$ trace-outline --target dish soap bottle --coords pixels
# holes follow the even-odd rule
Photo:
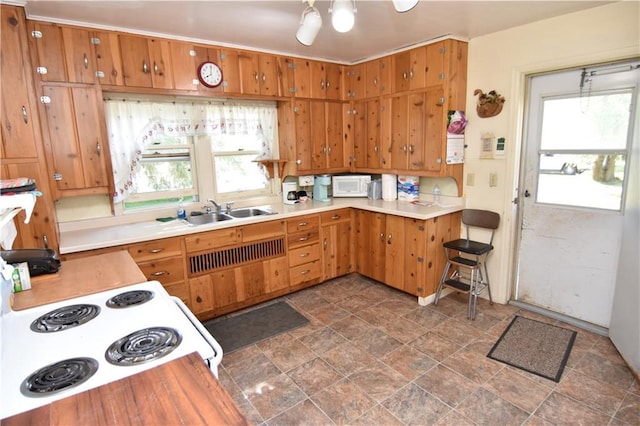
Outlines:
[[[440,190],[439,186],[436,184],[433,189],[433,200],[435,204],[439,204],[441,191]]]
[[[177,218],[180,219],[186,219],[186,211],[184,207],[183,199],[181,197],[178,203],[177,214]]]

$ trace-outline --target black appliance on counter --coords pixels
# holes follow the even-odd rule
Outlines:
[[[0,256],[9,264],[16,264],[25,262],[28,264],[30,276],[35,276],[57,272],[61,266],[61,262],[57,254],[54,250],[46,248],[37,248],[35,249],[24,249],[6,250],[0,251]]]

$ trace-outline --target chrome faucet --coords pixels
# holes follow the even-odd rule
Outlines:
[[[226,208],[225,212],[228,214],[230,214],[232,210],[232,206],[234,202],[227,202],[226,204]]]
[[[222,211],[222,207],[215,201],[212,199],[208,199],[207,201],[215,206],[217,212],[220,213]]]

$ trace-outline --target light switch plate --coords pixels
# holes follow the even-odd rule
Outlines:
[[[495,173],[490,173],[489,178],[489,186],[492,187],[497,187],[498,177],[497,173],[493,172]]]
[[[314,183],[314,176],[312,175],[308,175],[306,176],[299,176],[298,179],[298,185],[301,186],[312,186]]]

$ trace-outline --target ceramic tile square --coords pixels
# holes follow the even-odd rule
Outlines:
[[[457,352],[446,359],[441,363],[444,365],[472,380],[479,384],[483,384],[504,367],[504,364],[499,363],[488,358],[486,356],[470,350],[463,350]]]
[[[433,424],[441,418],[445,416],[450,410],[448,406],[415,384],[411,383],[401,389],[382,403],[382,406],[405,424]]]
[[[353,340],[365,333],[371,331],[375,328],[361,318],[355,315],[350,316],[345,318],[332,324],[331,324],[330,328],[349,340]]]
[[[348,342],[340,345],[322,354],[322,358],[329,364],[342,374],[347,375],[355,372],[367,367],[370,364],[375,361],[375,358],[363,350]]]
[[[263,381],[255,385],[251,391],[245,391],[245,394],[251,403],[265,420],[267,420],[292,407],[305,399],[306,395],[298,387],[286,374],[279,374]]]
[[[448,368],[441,365],[438,365],[414,380],[414,383],[438,398],[450,406],[455,408],[471,394],[477,389],[479,385]]]
[[[312,401],[334,422],[338,424],[349,423],[356,419],[376,405],[375,401],[349,380],[345,379],[312,396]]]
[[[482,335],[482,331],[470,325],[470,321],[451,318],[440,323],[431,329],[431,330],[445,338],[459,344],[459,345],[463,346],[467,344],[471,341]]]
[[[485,384],[484,387],[502,398],[521,408],[529,413],[533,413],[535,410],[551,392],[550,388],[543,386],[518,373],[511,369],[505,368],[500,371]]]
[[[561,393],[581,402],[590,407],[612,416],[616,411],[618,407],[627,394],[624,390],[586,375],[577,370],[570,372],[565,376],[560,384],[556,387],[556,391]],[[593,389],[599,389],[599,392],[593,392]]]
[[[299,339],[306,346],[317,354],[322,354],[346,342],[346,339],[327,326],[317,330],[304,336]]]
[[[391,320],[395,320],[398,315],[391,311],[382,307],[378,303],[378,305],[371,306],[362,310],[357,313],[358,316],[368,323],[374,326],[378,326],[383,323]]]
[[[402,345],[399,341],[388,335],[381,330],[377,329],[372,329],[355,338],[352,342],[355,345],[359,347],[368,353],[375,357],[381,357]]]
[[[347,311],[342,309],[334,305],[329,304],[307,311],[313,316],[321,322],[327,325],[331,324],[344,318],[351,314]]]
[[[316,358],[288,372],[288,374],[297,385],[308,395],[312,395],[344,378],[344,376],[338,372],[321,358]]]
[[[262,352],[241,362],[235,363],[227,368],[226,370],[234,381],[245,393],[255,385],[265,381],[271,377],[278,375],[280,371]]]
[[[628,393],[625,398],[622,402],[618,410],[615,415],[615,418],[627,424],[640,424],[640,396],[630,393]]]
[[[402,316],[402,318],[412,321],[421,326],[428,329],[431,329],[447,319],[447,316],[430,309],[428,307],[424,308],[419,308],[412,311]]]
[[[350,423],[351,426],[369,426],[373,425],[396,426],[402,426],[403,424],[399,419],[394,416],[386,409],[380,405],[377,405]]]
[[[276,416],[268,421],[269,426],[290,426],[295,425],[322,426],[327,425],[332,423],[330,419],[312,402],[308,398],[302,402]]]
[[[429,332],[409,343],[409,345],[415,348],[437,360],[441,361],[449,356],[459,350],[462,346],[444,338],[433,332]]]
[[[479,424],[490,424],[519,425],[529,418],[529,413],[528,413],[489,391],[483,388],[479,388],[458,406],[456,410],[466,417],[472,418]]]
[[[541,405],[536,411],[535,415],[545,420],[555,424],[573,424],[596,425],[607,425],[611,417],[591,409],[591,408],[557,392],[553,392]]]
[[[633,383],[634,379],[633,375],[627,367],[620,365],[589,351],[583,357],[576,365],[575,369],[604,382],[626,389]]]
[[[419,325],[411,323],[409,327],[404,320],[392,319],[394,320],[386,321],[379,325],[379,329],[402,343],[407,343],[414,340],[423,335],[426,334],[427,330]]]
[[[425,373],[433,367],[438,362],[416,349],[406,345],[404,345],[381,358],[383,362],[393,368],[405,377],[410,380],[414,379]]]
[[[372,398],[378,402],[381,402],[390,396],[396,391],[408,383],[408,379],[390,367],[377,360],[367,367],[356,372],[348,376],[349,380],[358,386]]]

